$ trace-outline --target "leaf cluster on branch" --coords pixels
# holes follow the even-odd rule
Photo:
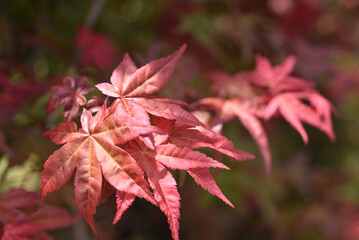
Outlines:
[[[65,122],[55,129],[43,133],[55,143],[64,145],[49,157],[41,174],[40,192],[42,201],[47,194],[61,188],[75,172],[74,187],[76,203],[80,211],[95,233],[97,233],[93,218],[97,206],[115,191],[116,195],[117,212],[114,220],[114,224],[137,197],[145,199],[160,208],[166,216],[174,239],[179,239],[180,198],[176,182],[169,169],[187,171],[200,186],[233,207],[232,203],[224,196],[210,172],[209,168],[230,169],[222,163],[194,149],[207,147],[239,160],[254,158],[251,154],[235,149],[233,143],[207,126],[185,109],[189,105],[177,100],[154,97],[166,84],[186,47],[185,45],[171,55],[151,62],[138,69],[127,53],[119,66],[113,72],[109,83],[101,83],[95,86],[106,96],[116,98],[108,107],[108,101],[92,109],[95,115],[84,108],[80,119],[81,125],[80,129],[71,119],[76,116],[80,105],[86,105],[86,100],[83,95],[90,92],[91,87],[87,86],[84,79],[66,78],[55,88],[56,92],[51,96],[48,106],[49,109],[57,108],[62,102],[67,107],[64,112]]]
[[[215,111],[215,118],[210,125],[213,127],[237,117],[249,132],[259,147],[264,160],[267,174],[271,172],[271,154],[267,134],[262,124],[261,120],[268,120],[273,117],[281,116],[299,132],[304,142],[308,144],[308,137],[302,123],[306,123],[315,127],[327,134],[331,141],[335,141],[335,135],[333,129],[331,118],[331,113],[336,111],[330,102],[316,91],[314,84],[306,80],[288,75],[292,72],[296,61],[295,57],[291,56],[286,59],[281,65],[276,66],[272,66],[269,60],[257,54],[256,59],[256,66],[253,71],[241,72],[231,75],[222,71],[218,71],[208,72],[207,77],[212,81],[211,88],[219,97],[210,97],[201,99],[194,104],[196,106],[201,106],[206,110],[210,110]]]

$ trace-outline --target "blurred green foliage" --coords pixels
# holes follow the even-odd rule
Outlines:
[[[40,167],[39,169],[40,162],[40,158],[35,154],[33,153],[21,164],[10,167],[9,164],[9,159],[4,155],[0,160],[0,176],[1,182],[0,189],[0,193],[4,193],[14,188],[23,188],[30,191],[38,191],[40,184]]]

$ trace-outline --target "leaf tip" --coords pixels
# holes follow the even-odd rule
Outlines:
[[[182,44],[182,46],[180,47],[180,51],[183,52],[186,50],[187,46],[187,44],[186,43]]]
[[[46,196],[46,192],[45,194],[40,188],[40,205],[42,205],[45,197]]]
[[[95,226],[94,222],[93,217],[92,215],[85,217],[86,222],[88,223],[92,230],[95,234],[96,235],[98,235],[98,233]]]

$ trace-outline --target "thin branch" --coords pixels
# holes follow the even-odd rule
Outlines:
[[[103,7],[106,0],[94,0],[91,7],[86,19],[84,25],[90,29],[92,29]]]

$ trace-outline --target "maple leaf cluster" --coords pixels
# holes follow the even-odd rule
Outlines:
[[[183,108],[188,104],[177,100],[153,97],[165,86],[186,47],[184,44],[179,50],[167,57],[152,61],[138,69],[127,53],[118,67],[113,72],[109,83],[102,83],[95,85],[103,94],[114,99],[108,107],[108,101],[93,109],[94,115],[88,110],[84,108],[80,118],[81,126],[78,130],[76,123],[69,120],[76,115],[80,105],[85,105],[84,94],[88,93],[88,88],[82,79],[65,78],[50,99],[48,109],[56,108],[63,102],[70,113],[64,115],[66,122],[54,129],[43,133],[55,143],[64,145],[49,157],[41,174],[40,192],[42,201],[47,194],[61,188],[71,177],[75,171],[74,187],[75,198],[79,211],[91,227],[96,232],[93,216],[96,212],[96,207],[115,191],[117,210],[113,223],[117,222],[123,213],[137,197],[145,199],[160,208],[166,216],[174,239],[179,239],[180,197],[175,179],[169,169],[187,171],[200,186],[233,207],[232,203],[223,195],[208,168],[230,169],[222,163],[194,149],[207,147],[239,160],[253,158],[252,155],[235,149],[232,142],[212,130]]]
[[[27,191],[23,189],[12,189],[0,197],[0,238],[3,240],[31,240],[35,239],[48,240],[54,239],[50,235],[45,232],[45,230],[50,230],[67,227],[71,225],[79,219],[78,216],[71,216],[66,210],[52,206],[47,206],[41,209],[37,209],[40,197],[37,193]]]
[[[297,130],[306,144],[308,143],[308,136],[302,124],[306,123],[315,127],[324,132],[328,136],[331,141],[335,140],[331,118],[331,113],[336,111],[329,101],[317,92],[313,83],[303,79],[295,77],[289,75],[293,70],[296,60],[293,56],[288,57],[281,65],[276,66],[272,66],[269,60],[257,54],[256,59],[256,66],[253,71],[243,72],[239,72],[233,75],[230,75],[222,71],[214,71],[207,74],[207,76],[212,82],[211,89],[217,93],[218,97],[210,97],[199,100],[194,105],[201,106],[208,110],[215,110],[215,118],[210,125],[213,127],[237,117],[249,132],[259,147],[265,163],[267,174],[270,174],[271,164],[271,154],[267,135],[262,124],[262,120],[268,120],[273,117],[281,116]]]

